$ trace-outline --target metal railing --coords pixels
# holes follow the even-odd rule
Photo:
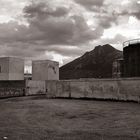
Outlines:
[[[123,44],[123,48],[128,46],[132,44],[136,44],[140,43],[140,38],[136,39],[130,40],[124,42]]]

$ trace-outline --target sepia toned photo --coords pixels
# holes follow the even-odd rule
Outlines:
[[[46,0],[0,0],[0,140],[140,140],[140,0]]]

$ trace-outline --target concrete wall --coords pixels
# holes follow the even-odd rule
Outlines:
[[[59,80],[59,63],[54,61],[46,60],[35,60],[37,61],[33,61],[32,64],[32,79],[35,80],[40,80],[38,81],[43,80]]]
[[[123,100],[127,100],[140,101],[140,79],[115,79],[117,80],[109,79],[99,80],[95,79],[97,80],[80,80],[62,81],[46,81],[46,87],[48,92],[47,93],[48,97],[62,97],[83,98],[89,98],[106,99]]]
[[[27,80],[26,83],[26,93],[27,97],[29,95],[35,95],[46,94],[46,92],[45,81],[37,81]]]
[[[63,81],[57,81],[59,80],[53,81],[54,80],[50,81],[51,80],[45,81],[34,81],[30,80],[24,81],[0,81],[0,98],[5,97],[18,96],[29,95],[33,95],[46,94],[47,97],[52,98],[62,97],[69,98],[90,98],[103,99],[124,100],[126,101],[129,100],[140,102],[140,79],[98,79],[92,80],[88,79]]]
[[[19,96],[24,96],[25,94],[25,81],[0,81],[0,98],[8,97]]]
[[[21,58],[6,57],[1,57],[0,60],[0,80],[24,80],[24,60],[20,59]]]
[[[59,97],[71,97],[71,95],[70,82],[68,81],[46,81],[47,96],[51,98],[52,96],[52,98]]]
[[[8,80],[9,78],[9,58],[7,57],[2,57],[4,58],[0,58],[0,80]]]
[[[10,57],[9,60],[9,80],[24,80],[24,60],[19,58]]]

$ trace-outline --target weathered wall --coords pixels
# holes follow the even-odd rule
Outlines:
[[[0,80],[24,80],[24,60],[19,58],[9,57],[1,57],[0,60]]]
[[[47,95],[50,97],[63,97],[82,98],[89,98],[106,99],[123,100],[127,100],[140,101],[140,79],[113,79],[103,79],[99,80],[98,79],[94,80],[80,80],[62,81],[46,81],[46,83]]]
[[[37,81],[27,80],[26,83],[26,93],[27,97],[29,95],[35,95],[46,94],[46,92],[45,81]]]
[[[126,80],[122,80],[118,82],[119,91],[121,99],[123,97],[128,100],[132,100],[140,102],[140,79],[136,79],[132,80],[134,79],[129,80],[125,79]]]
[[[47,93],[46,93],[48,97],[54,97],[52,98],[59,97],[71,97],[71,96],[70,81],[48,81],[50,80],[46,81],[46,85]]]
[[[59,80],[59,63],[54,61],[46,60],[35,60],[37,61],[33,61],[32,64],[32,79],[35,80],[40,80],[38,81],[43,80]]]
[[[30,95],[36,95],[45,94],[48,96],[46,97],[54,98],[58,97],[73,98],[91,98],[104,99],[125,100],[130,100],[140,102],[140,79],[96,79],[92,80],[88,79],[85,79],[81,80],[72,80],[66,81],[68,80],[62,81],[49,81],[51,80],[45,81],[34,81],[30,80],[24,81],[0,81],[0,98],[5,97],[17,96]]]
[[[0,98],[6,97],[19,96],[24,96],[25,94],[25,81],[0,81]]]
[[[9,60],[9,80],[24,80],[24,60],[19,58],[10,57]]]
[[[9,58],[7,57],[2,58],[4,57],[0,58],[0,80],[8,80],[9,78]]]

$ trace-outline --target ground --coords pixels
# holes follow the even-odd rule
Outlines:
[[[128,102],[130,103],[122,102],[103,101],[87,100],[83,100],[61,99],[47,99],[43,97],[15,97],[17,98],[3,99],[0,100],[0,140],[6,139],[13,140],[136,140],[140,139],[140,104],[136,103]]]

